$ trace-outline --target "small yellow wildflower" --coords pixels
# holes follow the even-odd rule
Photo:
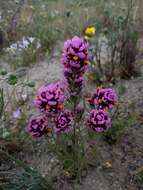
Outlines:
[[[113,167],[112,166],[112,165],[110,161],[108,161],[104,163],[103,166],[108,169]]]
[[[90,26],[85,29],[85,33],[88,37],[92,37],[95,33],[96,32],[96,28],[92,26]]]
[[[85,35],[84,38],[85,41],[88,41],[89,39],[89,37]]]
[[[70,177],[71,176],[69,172],[70,171],[65,171],[65,175],[66,177]]]

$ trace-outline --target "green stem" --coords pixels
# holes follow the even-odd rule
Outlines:
[[[76,143],[77,145],[76,140],[76,121],[74,118],[74,128],[73,141],[73,153],[74,167],[74,171],[75,173],[77,168],[76,167],[78,163],[77,159],[76,158],[76,152],[77,154],[76,147]],[[73,109],[75,110],[77,103],[76,99],[74,102],[74,108]]]

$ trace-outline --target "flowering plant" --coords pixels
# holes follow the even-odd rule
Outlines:
[[[75,36],[75,37],[65,42],[61,61],[63,66],[64,81],[60,81],[53,83],[47,85],[39,89],[34,102],[35,106],[41,111],[40,116],[30,118],[28,126],[27,125],[26,130],[33,138],[39,138],[50,133],[52,134],[50,138],[54,138],[55,144],[61,145],[61,139],[64,134],[66,138],[64,139],[63,144],[64,148],[62,149],[69,151],[69,156],[68,163],[70,159],[71,160],[69,168],[66,168],[71,175],[77,176],[80,170],[80,163],[82,166],[82,161],[81,158],[85,157],[84,132],[83,134],[84,127],[82,126],[86,125],[86,130],[90,130],[90,129],[94,132],[100,133],[108,130],[111,126],[111,118],[109,112],[113,111],[117,103],[117,97],[116,93],[113,89],[109,88],[98,87],[88,101],[86,101],[85,94],[83,91],[83,86],[85,83],[85,77],[84,75],[88,68],[90,61],[90,57],[88,49],[88,43],[83,39],[79,37]],[[86,114],[86,104],[91,106],[89,113]],[[70,152],[67,148],[70,141]],[[59,148],[57,151],[59,152]]]

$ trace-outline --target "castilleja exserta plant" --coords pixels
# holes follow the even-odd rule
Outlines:
[[[42,138],[45,134],[47,138],[59,138],[64,134],[69,135],[73,142],[72,146],[77,146],[77,144],[81,143],[80,139],[82,135],[82,129],[90,130],[96,133],[106,132],[112,125],[111,113],[113,112],[117,104],[117,97],[116,93],[113,89],[109,88],[97,87],[91,96],[87,101],[82,92],[83,88],[84,88],[83,84],[85,80],[85,73],[87,72],[90,61],[90,57],[88,49],[89,46],[87,41],[82,38],[75,36],[75,37],[65,42],[64,45],[61,61],[61,65],[63,68],[63,81],[54,82],[50,84],[44,86],[39,89],[36,96],[34,100],[34,105],[40,110],[40,115],[30,118],[26,131],[34,138]],[[77,151],[78,148],[73,148],[74,154],[79,154],[80,150]],[[86,109],[85,103],[89,105],[90,109]],[[80,138],[78,138],[79,132],[80,130]],[[52,132],[52,135],[46,135]],[[74,156],[74,164],[76,161]],[[68,106],[69,104],[74,106]],[[74,168],[77,169],[78,166]]]

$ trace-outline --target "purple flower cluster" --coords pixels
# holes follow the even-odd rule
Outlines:
[[[48,121],[46,116],[40,115],[39,116],[33,117],[30,118],[28,125],[26,128],[26,131],[31,134],[32,137],[35,138],[39,138],[43,136],[44,134],[48,133],[48,132],[50,128],[48,126]]]
[[[56,83],[52,83],[47,86],[41,87],[38,91],[38,95],[36,97],[34,102],[37,107],[43,112],[50,113],[57,113],[63,109],[64,97],[64,87],[58,82]]]
[[[91,105],[96,106],[97,106],[97,109],[111,110],[112,109],[116,106],[117,102],[117,98],[118,100],[116,92],[112,89],[110,88],[106,88],[98,87],[92,97],[89,101]]]
[[[27,128],[26,126],[26,131],[31,134],[32,137],[35,138],[42,137],[45,133],[53,131],[52,130],[52,128],[48,126],[50,125],[48,123],[49,117],[51,117],[50,122],[53,123],[54,118],[57,117],[64,108],[64,102],[65,96],[64,94],[65,90],[65,86],[64,84],[60,82],[55,82],[57,83],[52,83],[46,86],[41,87],[38,91],[37,95],[35,98],[34,102],[35,106],[39,108],[42,113],[43,111],[43,116],[41,115],[34,118],[32,117],[29,121]]]
[[[26,131],[31,134],[32,138],[40,138],[45,134],[53,131],[57,134],[65,133],[70,131],[75,120],[76,122],[80,122],[84,112],[85,106],[78,101],[74,101],[75,97],[80,97],[80,93],[82,89],[84,78],[84,74],[88,67],[89,62],[88,43],[81,38],[75,36],[73,39],[65,41],[64,48],[62,58],[62,62],[64,66],[64,75],[66,79],[66,85],[60,82],[52,83],[46,86],[44,86],[39,89],[34,101],[35,106],[38,107],[43,114],[35,117],[32,117],[29,121],[27,128],[26,126]],[[87,120],[87,126],[97,132],[102,132],[106,130],[111,127],[111,120],[107,111],[113,109],[117,103],[117,96],[114,90],[110,88],[97,88],[91,99],[89,100],[90,104],[94,106],[94,109],[90,111],[89,116]],[[74,96],[72,103],[74,103],[74,107],[71,112],[64,109],[65,91],[65,87],[67,87],[70,94],[70,97]]]
[[[110,119],[108,111],[112,110],[116,105],[117,103],[117,96],[116,92],[112,89],[110,88],[106,88],[98,87],[92,97],[89,101],[90,105],[94,106],[96,109],[91,110],[91,111],[89,115],[88,122],[88,127],[89,127],[95,131],[97,132],[101,132],[105,131],[109,128],[111,127],[111,119]]]
[[[111,120],[107,112],[106,112],[102,110],[93,109],[89,114],[89,119],[88,117],[87,123],[88,127],[97,132],[101,132],[105,131],[109,128],[111,127]]]
[[[69,132],[71,129],[71,127],[73,123],[73,118],[71,112],[67,110],[64,110],[64,111],[60,113],[60,115],[56,118],[55,123],[55,131],[58,135],[59,134],[66,132]]]
[[[62,62],[64,66],[64,75],[66,79],[68,85],[68,89],[71,94],[73,95],[77,95],[81,91],[84,78],[83,76],[88,67],[89,62],[88,43],[83,40],[83,39],[76,36],[70,40],[67,40],[64,45],[63,53],[62,58]]]

